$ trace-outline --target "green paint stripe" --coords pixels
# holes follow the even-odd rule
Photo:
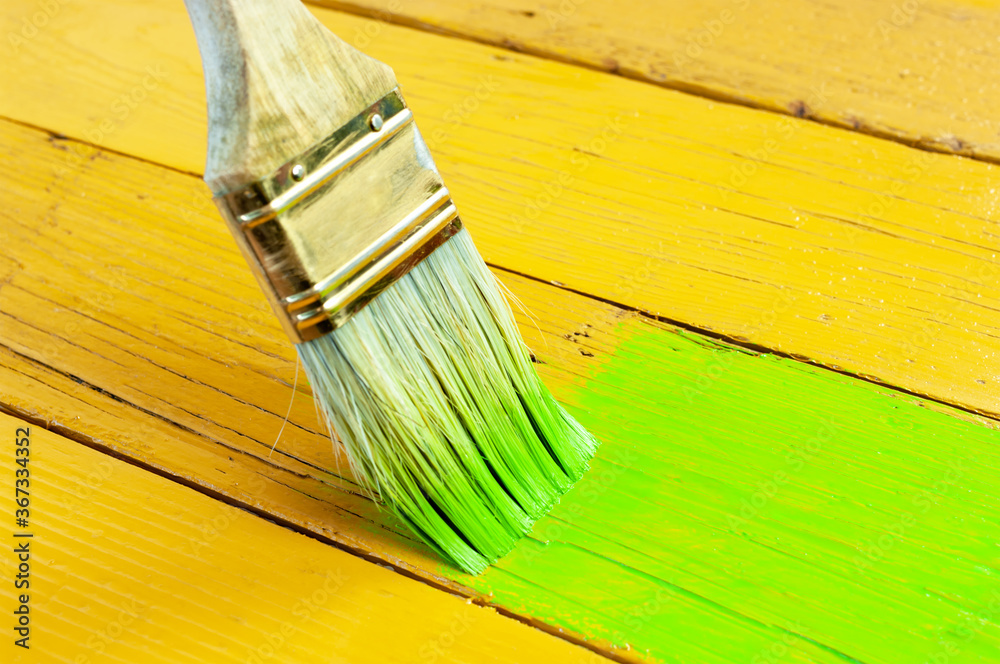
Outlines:
[[[619,329],[620,344],[582,391],[558,395],[603,443],[589,473],[509,556],[481,577],[461,579],[509,609],[650,655],[656,661],[707,662],[1000,662],[1000,506],[996,487],[1000,457],[997,432],[968,415],[799,362],[749,353],[634,318]]]

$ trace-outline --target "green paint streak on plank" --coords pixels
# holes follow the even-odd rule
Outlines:
[[[1000,662],[1000,505],[997,487],[1000,453],[994,422],[795,361],[746,352],[637,318],[619,329],[620,344],[580,391],[555,390],[603,443],[591,470],[515,550],[481,577],[458,577],[509,609],[625,648],[652,661],[707,662]]]

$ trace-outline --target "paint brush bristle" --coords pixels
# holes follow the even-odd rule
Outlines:
[[[389,66],[363,55],[327,31],[298,0],[186,0],[206,71],[209,131],[205,178],[225,219],[292,342],[296,344],[320,410],[345,447],[356,478],[435,549],[467,571],[477,573],[506,552],[584,471],[598,443],[554,401],[534,370],[508,304],[465,229]]]
[[[470,573],[478,573],[504,555],[583,473],[598,444],[593,437],[555,401],[538,376],[517,330],[510,307],[465,229],[455,235],[333,333],[296,346],[322,411],[347,450],[354,474],[429,545]]]

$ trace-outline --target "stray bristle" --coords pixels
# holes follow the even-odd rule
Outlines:
[[[376,495],[432,547],[470,573],[477,574],[508,551],[584,472],[598,442],[554,400],[535,372],[508,305],[466,230],[462,230],[338,329],[318,339],[297,346],[320,407],[346,449],[356,478]]]

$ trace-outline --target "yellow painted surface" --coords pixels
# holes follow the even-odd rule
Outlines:
[[[485,255],[493,264],[666,317],[866,375],[994,415],[1000,412],[1000,360],[998,356],[995,168],[980,162],[912,150],[891,142],[759,111],[719,104],[618,77],[321,10],[321,18],[349,40],[395,66],[442,169]],[[605,645],[658,644],[654,657],[666,660],[675,637],[701,643],[698,630],[681,631],[661,613],[635,625],[626,605],[612,619],[564,588],[536,583],[553,575],[518,573],[519,558],[473,588],[358,494],[344,461],[319,429],[305,384],[292,393],[293,355],[196,176],[204,156],[204,129],[200,66],[181,3],[104,2],[67,5],[12,55],[0,100],[0,130],[0,390],[6,408],[31,419],[340,544],[487,603],[491,584],[507,593],[497,604]],[[564,398],[592,378],[619,346],[617,325],[634,314],[506,271],[501,275],[534,316],[517,319],[557,396]],[[274,595],[264,553],[250,555],[245,575],[217,579],[233,589],[234,634],[261,634],[270,619],[249,610],[251,595],[267,606],[294,607]],[[758,600],[769,617],[747,626],[725,601],[706,608],[725,635],[737,625],[767,642],[777,615],[797,617],[793,581],[773,602],[742,591],[743,568],[720,554],[720,569],[736,578],[720,595]],[[372,624],[391,600],[373,585],[344,601],[371,599],[333,616],[296,661],[307,661],[345,625]],[[636,556],[633,596],[661,599],[654,587],[667,571],[642,546]],[[175,492],[195,493],[124,465],[159,488],[142,498],[114,489],[127,518]],[[446,599],[464,612],[472,607],[409,580],[440,601],[413,596],[411,633],[437,629],[443,614],[422,610]],[[212,533],[214,518],[231,513],[220,503],[201,497],[184,512],[193,531]],[[826,647],[837,606],[819,601],[809,642]],[[294,538],[306,555],[346,555],[241,513],[241,519]],[[710,361],[692,380],[721,388],[730,366]],[[697,546],[716,546],[692,524],[684,569],[703,559]],[[91,614],[113,622],[123,590],[109,581],[107,601]],[[877,538],[886,522],[877,506],[863,511],[863,537]],[[136,553],[157,545],[160,530],[135,525]],[[0,7],[0,32],[19,29],[23,8]],[[747,497],[769,470],[738,465]],[[78,137],[152,163],[102,151],[18,123]],[[71,463],[50,485],[54,494],[74,485]],[[274,452],[270,451],[290,399],[291,420]],[[948,627],[924,620],[919,643]],[[615,552],[592,559],[611,568],[627,557]],[[524,648],[525,631],[502,638],[512,649]],[[204,571],[230,565],[233,556],[204,561]],[[218,628],[213,644],[233,645],[226,629]],[[541,536],[526,547],[561,551]],[[396,638],[396,632],[369,632],[374,643]],[[259,552],[263,530],[242,541]],[[914,486],[936,478],[927,470],[911,478]],[[302,564],[302,585],[318,570]],[[947,518],[969,518],[969,510],[956,508]],[[564,547],[576,553],[585,532]],[[201,621],[232,619],[219,611]],[[544,559],[564,573],[559,556]],[[145,581],[136,570],[131,592]],[[502,660],[521,662],[521,649]]]
[[[1000,86],[994,73],[1000,50],[1000,9],[994,0],[765,0],[707,0],[699,2],[640,0],[601,2],[586,0],[527,2],[523,0],[354,0],[348,10],[609,71],[664,86],[821,121],[937,150],[997,160],[1000,156],[1000,139],[995,128]],[[311,0],[316,4],[336,7],[348,4],[335,0]]]
[[[783,116],[713,102],[606,74],[321,10],[320,18],[351,42],[394,65],[464,217],[491,263],[687,324],[872,378],[984,413],[1000,412],[1000,358],[995,303],[1000,297],[997,278],[996,169],[989,164],[907,148],[899,144]],[[205,149],[201,76],[193,36],[180,4],[108,1],[69,6],[13,58],[0,114],[190,172],[199,171]],[[71,184],[88,157],[73,143],[60,143],[64,181]],[[18,25],[20,9],[5,7],[0,28]],[[194,190],[182,204],[207,211],[203,196]],[[215,267],[202,259],[190,269],[209,273]],[[221,325],[228,311],[211,314]]]
[[[33,663],[261,662],[374,664],[422,662],[578,662],[607,661],[577,646],[349,554],[34,426],[29,428],[31,515],[30,540],[4,535],[4,548],[29,540],[27,588],[14,591],[15,561],[11,555],[0,556],[0,602],[7,624],[25,593],[30,617],[28,650],[15,646],[8,624],[0,643],[0,661]],[[14,482],[13,442],[5,448],[2,470],[5,488]],[[0,433],[10,442],[23,421],[0,414]]]
[[[10,123],[0,122],[2,202],[9,214],[0,228],[0,242],[5,248],[0,264],[0,390],[8,407],[25,417],[115,451],[184,481],[194,483],[356,549],[367,552],[461,591],[458,585],[434,571],[441,561],[396,524],[387,531],[386,520],[351,480],[346,461],[319,426],[307,383],[302,376],[293,395],[294,353],[197,178],[122,156],[94,151],[68,176],[59,175],[66,153],[78,146]],[[527,343],[561,370],[549,376],[561,385],[577,381],[602,361],[601,350],[614,342],[607,332],[627,314],[613,307],[511,274],[503,279],[534,317],[516,312]],[[291,419],[273,453],[272,449],[290,401]],[[589,357],[581,354],[573,333],[586,333]],[[21,178],[22,168],[32,168],[33,178]]]
[[[0,402],[4,408],[226,499],[457,592],[614,653],[620,661],[745,662],[788,647],[788,662],[841,662],[841,652],[871,664],[938,652],[937,637],[992,600],[988,539],[994,530],[992,423],[970,415],[937,412],[925,402],[796,362],[739,352],[556,287],[506,273],[500,275],[535,318],[518,312],[518,321],[553,392],[600,434],[603,445],[590,473],[510,556],[476,579],[449,567],[360,495],[317,424],[305,384],[294,398],[291,421],[272,456],[269,452],[292,394],[293,358],[241,258],[201,192],[199,179],[131,158],[94,151],[69,179],[57,175],[68,142],[10,123],[0,123],[0,180],[5,208],[0,301]],[[155,550],[159,528],[144,507],[175,485],[156,479],[159,488],[119,506],[141,551]],[[225,551],[227,539],[214,534],[233,511],[201,497],[184,508],[185,525]],[[935,491],[933,511],[900,537],[890,528],[921,491]],[[203,619],[219,638],[248,633],[229,619],[229,595],[225,609]],[[753,514],[745,508],[779,472],[788,474],[779,492]],[[992,626],[963,647],[966,655],[988,652],[1000,637]],[[886,548],[861,575],[853,562],[888,532]],[[258,533],[253,537],[281,549],[280,555],[321,545],[296,536],[290,547]],[[383,611],[378,604],[350,605],[350,619],[362,622]],[[138,572],[112,590],[135,594],[148,583]],[[960,555],[943,580],[925,570]],[[77,573],[79,556],[58,555],[67,574]],[[226,571],[238,558],[229,555],[205,563]],[[263,566],[244,575],[266,585],[271,578]],[[818,437],[831,413],[838,435]],[[314,638],[337,640],[338,621]],[[958,479],[946,473],[955,460],[968,467]],[[124,477],[107,490],[124,491],[136,483]],[[880,605],[888,596],[898,610],[883,616]],[[520,636],[512,633],[510,647],[525,648]],[[72,480],[53,478],[51,493]],[[799,448],[809,461],[796,469]]]

